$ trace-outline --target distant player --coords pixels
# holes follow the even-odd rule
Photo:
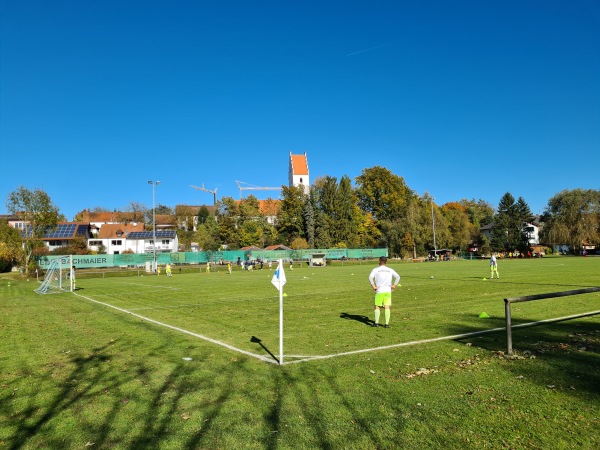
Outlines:
[[[167,277],[172,277],[172,271],[171,266],[168,262],[166,265],[166,273]]]
[[[400,282],[400,275],[395,271],[387,266],[387,257],[383,256],[379,258],[379,266],[371,271],[369,278],[370,283],[375,292],[375,301],[374,320],[373,327],[379,327],[380,312],[380,308],[384,306],[385,323],[384,327],[389,329],[389,324],[391,313],[390,309],[391,305],[392,293]]]
[[[76,280],[75,271],[76,267],[73,265],[70,272],[70,276],[72,281],[72,289],[75,290],[76,290]]]
[[[227,269],[229,274],[233,273],[232,272],[232,267],[230,262],[228,262],[227,265]]]
[[[210,262],[207,261],[206,266],[206,273],[210,273]]]
[[[492,253],[490,260],[490,279],[494,279],[494,274],[496,274],[496,278],[499,279],[499,277],[497,259],[494,253]]]

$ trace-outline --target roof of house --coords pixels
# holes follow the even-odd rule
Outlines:
[[[246,251],[249,250],[262,250],[262,249],[256,246],[244,246],[246,247],[242,247],[240,250]]]
[[[138,231],[144,231],[144,223],[129,223],[127,224],[106,224],[102,225],[99,232],[97,236],[98,239],[106,239],[111,238],[122,237],[126,238],[131,232]],[[122,234],[119,237],[119,231]]]
[[[84,210],[81,214],[82,221],[86,222],[105,223],[112,223],[143,222],[143,214],[141,211],[135,212],[125,212],[115,211],[111,212],[107,211],[95,212]]]
[[[302,155],[296,155],[290,154],[292,171],[294,175],[308,175],[308,167],[306,153]]]
[[[277,244],[279,245],[272,245],[265,248],[265,250],[271,251],[276,250],[290,250],[292,249],[282,244]]]

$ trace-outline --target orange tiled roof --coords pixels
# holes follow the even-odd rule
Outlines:
[[[106,224],[102,225],[98,234],[97,238],[100,239],[113,238],[120,237],[116,234],[120,231],[123,233],[121,237],[124,238],[131,232],[136,231],[144,231],[144,223],[136,223],[135,226],[132,222],[128,224]]]
[[[266,216],[276,216],[281,208],[281,200],[268,199],[266,200],[259,200],[259,209],[262,214]]]
[[[291,250],[290,248],[282,244],[277,244],[279,245],[272,245],[265,248],[265,250],[271,251],[272,250]]]
[[[308,175],[308,168],[307,159],[306,155],[291,155],[291,162],[293,170],[293,175]]]

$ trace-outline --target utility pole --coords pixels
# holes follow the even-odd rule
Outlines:
[[[148,180],[148,184],[152,185],[152,195],[153,227],[153,268],[152,266],[153,273],[157,273],[156,243],[156,231],[155,208],[155,187],[162,182],[160,181],[156,181]]]

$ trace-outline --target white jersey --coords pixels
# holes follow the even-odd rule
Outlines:
[[[373,269],[370,274],[369,279],[372,286],[377,286],[376,293],[384,293],[392,291],[391,286],[396,285],[400,282],[400,275],[388,266],[382,265]]]

